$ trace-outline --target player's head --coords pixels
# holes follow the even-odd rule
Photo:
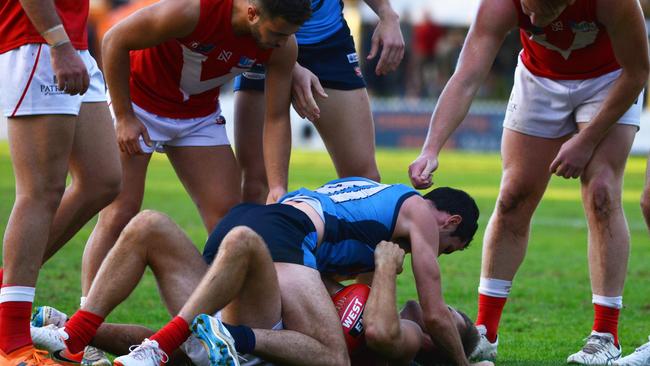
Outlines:
[[[448,214],[439,228],[440,236],[439,254],[448,254],[454,251],[465,249],[470,243],[478,228],[479,209],[472,197],[464,191],[448,187],[441,187],[433,190],[424,195],[425,199],[432,201],[437,210]]]
[[[290,36],[298,31],[299,27],[311,16],[311,0],[248,0],[249,3],[247,17],[250,25],[251,33],[260,47],[267,48],[276,48],[280,47],[286,43]]]
[[[453,316],[459,333],[464,352],[468,358],[478,345],[480,338],[477,328],[469,317],[464,313],[449,306],[449,309]],[[414,361],[419,364],[426,365],[444,365],[453,364],[453,360],[450,359],[445,352],[428,339],[423,344],[416,356]]]
[[[558,17],[563,12],[567,6],[573,4],[576,0],[521,0],[522,11],[530,18],[532,24],[539,27],[545,27]]]

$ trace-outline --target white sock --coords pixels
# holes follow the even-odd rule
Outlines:
[[[592,303],[611,308],[620,309],[622,308],[623,304],[622,300],[622,296],[610,297],[593,294],[592,295]]]
[[[512,286],[512,281],[480,277],[480,284],[478,290],[479,294],[493,297],[506,298],[508,297]]]
[[[0,303],[9,302],[28,302],[33,303],[35,296],[35,287],[13,286],[8,286],[0,289]]]

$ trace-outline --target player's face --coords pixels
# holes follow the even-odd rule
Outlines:
[[[539,27],[545,27],[558,17],[569,5],[573,4],[575,0],[521,0],[522,10],[530,19],[532,24]]]
[[[280,17],[272,18],[261,16],[259,20],[252,25],[251,31],[254,38],[259,46],[266,49],[283,47],[282,46],[287,42],[291,36],[298,31],[299,26],[289,23]]]
[[[455,236],[451,236],[447,233],[440,233],[440,236],[438,254],[439,256],[445,254],[450,254],[456,251],[463,250],[466,243]]]

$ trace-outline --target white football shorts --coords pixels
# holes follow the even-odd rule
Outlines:
[[[28,44],[0,54],[0,104],[6,117],[10,117],[30,115],[57,114],[78,115],[82,102],[106,102],[105,84],[102,73],[98,67],[96,62],[87,50],[78,51],[89,73],[90,83],[88,90],[82,95],[69,95],[58,89],[50,60],[50,47],[46,44]]]
[[[148,133],[151,140],[152,146],[145,145],[144,138],[140,137],[140,145],[143,153],[164,152],[166,146],[215,146],[230,145],[225,126],[225,120],[219,109],[209,115],[195,118],[179,119],[160,116],[147,111],[132,102],[135,115],[144,125]]]
[[[555,138],[562,137],[577,131],[577,123],[589,123],[599,110],[615,81],[621,73],[620,69],[595,78],[580,80],[557,80],[536,76],[527,69],[521,60],[516,67],[514,83],[507,109],[503,125],[506,128],[529,135],[546,138]],[[634,103],[620,119],[617,123],[639,127],[643,96],[643,90]]]

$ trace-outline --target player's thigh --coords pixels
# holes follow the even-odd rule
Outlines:
[[[329,98],[318,98],[318,103],[321,113],[320,118],[314,123],[325,143],[340,176],[355,176],[376,175],[375,146],[374,125],[367,92],[365,88],[350,90],[325,89]],[[368,177],[376,179],[378,177]]]
[[[166,146],[166,152],[179,178],[198,207],[204,219],[209,216],[211,223],[206,223],[210,231],[216,224],[216,219],[222,217],[231,207],[241,201],[240,171],[230,145],[221,145],[219,146]]]
[[[619,189],[623,179],[623,175],[627,159],[638,128],[636,126],[627,124],[616,124],[611,127],[606,135],[596,148],[589,163],[586,167],[581,180],[583,184],[595,179],[599,179],[608,182]],[[579,123],[579,129],[587,128],[587,123]]]
[[[500,192],[500,198],[505,206],[511,206],[523,200],[531,202],[538,202],[545,190],[551,175],[549,168],[563,143],[567,140],[568,136],[557,138],[546,138],[529,135],[506,128],[504,129],[501,148],[503,171]]]
[[[346,349],[341,325],[333,302],[321,280],[318,271],[302,265],[283,263],[276,263],[282,296],[282,315],[285,328],[302,333],[315,339],[330,348],[342,350]]]
[[[24,116],[8,118],[8,136],[10,151],[16,183],[16,191],[17,195],[24,193],[40,191],[48,186],[52,187],[57,186],[61,188],[65,186],[69,157],[71,152],[74,135],[76,116],[72,115],[38,115],[34,116]]]
[[[121,166],[119,152],[111,116],[106,102],[88,102],[82,104],[76,126],[72,152],[70,158],[70,171],[76,179],[81,179],[90,184],[105,184],[109,182],[113,184],[120,184]]]
[[[124,244],[147,245],[146,261],[154,273],[163,300],[171,314],[177,314],[198,284],[207,270],[207,265],[196,247],[181,227],[165,214],[150,210],[145,210],[136,216],[125,229],[123,234],[118,243],[129,237],[138,239]]]

